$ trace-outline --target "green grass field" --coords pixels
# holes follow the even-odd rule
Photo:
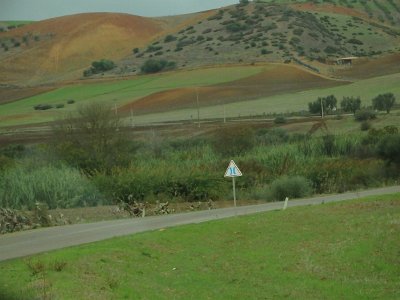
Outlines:
[[[120,105],[156,92],[181,87],[210,85],[227,82],[254,75],[265,69],[265,67],[251,67],[243,67],[212,68],[189,71],[167,73],[156,75],[141,76],[135,79],[114,81],[115,82],[91,83],[77,84],[60,88],[53,91],[10,103],[1,105],[0,118],[0,126],[4,126],[51,121],[59,114],[66,111],[76,109],[76,105],[84,102],[93,100],[98,101],[106,101]],[[64,109],[58,110],[54,109],[47,111],[36,112],[32,108],[38,104],[48,104],[55,105],[63,103],[66,104],[68,99],[73,99],[76,101],[75,105],[67,105]],[[9,117],[5,120],[1,120],[5,116]]]
[[[28,124],[32,124],[40,122],[52,121],[64,112],[74,110],[78,105],[87,101],[102,101],[118,105],[122,105],[134,100],[160,91],[183,87],[206,86],[221,83],[225,83],[251,76],[265,70],[268,66],[246,66],[242,67],[215,68],[186,71],[146,76],[141,76],[135,79],[98,83],[88,83],[66,86],[47,93],[10,103],[1,105],[0,116],[0,127]],[[371,105],[371,99],[381,93],[392,92],[400,100],[400,73],[358,81],[351,84],[331,88],[313,89],[295,93],[285,94],[226,104],[225,113],[227,117],[249,116],[265,114],[295,112],[308,110],[308,103],[322,96],[333,94],[337,97],[339,104],[343,96],[361,96],[364,105]],[[159,122],[183,120],[189,120],[197,116],[197,109],[194,101],[192,109],[182,109],[160,113],[134,116],[134,122],[138,124],[144,124],[152,122]],[[202,107],[200,98],[200,119],[217,118],[222,118],[224,114],[224,107],[221,105]],[[34,111],[33,107],[38,104],[50,104],[55,105],[65,103],[65,109],[53,109],[46,111]],[[77,102],[72,105],[66,105],[67,99],[73,99]],[[126,123],[130,123],[130,118]]]
[[[339,203],[295,208],[216,221],[201,224],[178,227],[124,237],[43,254],[33,257],[8,261],[0,263],[0,296],[7,299],[157,299],[273,299],[287,298],[300,299],[400,299],[399,267],[400,193]]]
[[[358,81],[351,84],[330,88],[316,89],[308,90],[296,93],[286,94],[227,104],[225,104],[225,112],[227,117],[232,117],[257,115],[275,113],[286,113],[304,111],[308,111],[308,103],[314,101],[319,97],[327,96],[332,94],[337,96],[339,106],[343,96],[360,96],[362,100],[362,105],[371,105],[372,99],[379,94],[384,93],[391,92],[395,94],[396,99],[400,99],[400,73],[396,74]],[[197,117],[197,111],[194,104],[192,109],[185,109],[161,113],[135,116],[135,123],[141,123],[182,120],[189,120]],[[200,97],[200,112],[201,118],[222,118],[224,114],[224,105],[202,107]]]

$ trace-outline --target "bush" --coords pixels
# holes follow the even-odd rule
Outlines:
[[[380,157],[387,161],[388,164],[394,163],[395,164],[400,165],[400,134],[396,133],[398,134],[388,134],[383,137],[378,144],[377,148],[378,154]]]
[[[141,68],[141,71],[144,73],[156,73],[164,70],[168,70],[173,69],[176,67],[176,63],[172,61],[168,61],[163,59],[160,60],[150,59],[146,61]]]
[[[176,40],[177,38],[175,36],[171,35],[167,35],[164,40],[165,43],[168,43]]]
[[[288,121],[287,120],[284,116],[279,116],[275,118],[274,121],[275,124],[284,124]]]
[[[53,107],[52,105],[46,104],[39,104],[34,106],[34,110],[45,110],[52,109]]]
[[[225,156],[229,156],[240,155],[245,153],[253,148],[255,144],[255,136],[253,128],[241,126],[232,128],[230,127],[226,127],[219,130],[214,137],[212,142],[214,150],[218,153]]]
[[[68,99],[70,100],[67,100],[67,104],[74,104],[75,102],[76,101],[72,99]]]
[[[371,128],[371,124],[367,121],[364,121],[362,122],[360,127],[361,131],[367,131]]]
[[[289,139],[289,135],[287,131],[285,129],[281,128],[274,128],[269,130],[263,129],[259,130],[256,134],[256,138],[258,143],[262,145],[275,145],[284,143],[288,141]]]
[[[265,55],[273,53],[273,52],[266,49],[262,49],[261,52],[262,55]]]
[[[64,108],[66,106],[63,104],[57,104],[56,107],[58,109]]]
[[[243,31],[248,29],[248,27],[249,26],[238,23],[231,23],[226,26],[226,29],[231,32],[236,32]]]
[[[290,199],[304,197],[310,195],[312,191],[310,183],[306,178],[300,176],[290,177],[285,176],[274,181],[271,186],[271,196],[273,200],[279,201],[283,201],[287,197],[292,198]]]
[[[366,121],[376,119],[376,114],[374,111],[366,109],[364,109],[356,112],[354,116],[356,121],[362,122],[360,121]]]
[[[110,60],[104,59],[101,60],[92,62],[92,66],[88,69],[85,70],[83,74],[86,77],[96,74],[108,71],[112,69],[116,66],[114,62]]]

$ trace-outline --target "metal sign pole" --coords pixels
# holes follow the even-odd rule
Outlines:
[[[233,191],[234,203],[234,207],[238,206],[236,204],[236,199],[235,184],[235,177],[232,177],[233,185]]]

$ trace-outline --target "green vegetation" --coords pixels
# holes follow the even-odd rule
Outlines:
[[[149,137],[133,142],[124,134],[114,110],[100,104],[79,107],[77,113],[63,119],[54,128],[54,140],[47,145],[35,146],[21,158],[4,154],[2,159],[6,166],[0,179],[0,195],[4,194],[1,205],[13,208],[31,207],[34,200],[48,202],[49,207],[61,207],[135,201],[153,203],[157,200],[173,202],[219,200],[229,198],[229,186],[220,174],[230,159],[234,159],[246,174],[238,183],[240,197],[250,199],[256,194],[263,194],[263,201],[274,200],[273,183],[283,177],[295,177],[284,181],[280,186],[296,187],[286,189],[291,198],[308,194],[308,189],[303,193],[296,185],[300,176],[309,183],[314,193],[324,193],[341,192],[363,187],[370,187],[397,180],[399,174],[392,169],[396,167],[384,161],[389,159],[379,154],[378,146],[388,134],[394,138],[398,133],[390,127],[379,133],[374,129],[365,134],[351,133],[336,135],[326,132],[321,136],[310,135],[319,128],[329,130],[325,123],[314,125],[308,134],[291,134],[282,128],[270,129],[256,129],[249,126],[225,126],[201,137],[162,139],[155,130]],[[24,159],[42,162],[33,168],[39,171],[43,168],[65,170],[66,176],[57,176],[56,183],[46,184],[46,177],[39,176],[29,185],[18,188],[18,177],[30,179],[29,169],[19,169],[14,166],[24,163]],[[77,189],[72,201],[68,196],[55,197],[52,193],[42,191],[42,186],[60,186],[61,190],[65,186],[57,181],[69,177],[68,173],[79,174],[75,181],[90,182],[89,189]],[[60,190],[53,188],[54,192],[64,195]],[[33,197],[27,198],[25,190]],[[8,195],[11,184],[13,193]],[[298,189],[299,194],[289,192]],[[14,167],[19,173],[15,176]]]
[[[253,66],[250,67],[244,66],[238,67],[212,68],[189,71],[185,71],[149,76],[144,76],[133,79],[102,83],[89,83],[72,85],[59,88],[53,91],[14,102],[1,105],[0,116],[8,116],[6,121],[0,120],[0,126],[40,122],[53,121],[57,115],[55,112],[45,111],[49,114],[31,115],[33,106],[44,103],[54,105],[67,99],[72,99],[78,104],[83,104],[89,101],[98,101],[121,105],[133,100],[161,91],[177,88],[209,85],[233,81],[239,79],[257,74],[265,69],[265,67]],[[11,120],[9,117],[21,114],[27,114],[27,118]],[[65,108],[69,110],[75,109],[74,105]]]
[[[276,180],[271,184],[271,198],[277,201],[283,201],[287,197],[291,199],[294,198],[300,198],[305,197],[311,194],[312,190],[311,186],[309,182],[306,178],[299,176],[292,177],[283,177]]]
[[[161,59],[161,60],[150,59],[145,62],[141,68],[142,73],[157,73],[163,71],[171,70],[175,68],[176,67],[176,63],[172,61],[169,61]]]
[[[0,293],[4,299],[23,299],[44,298],[50,295],[55,298],[72,299],[90,298],[93,294],[98,299],[132,299],[144,297],[154,299],[189,299],[193,298],[254,299],[264,294],[276,298],[317,299],[363,298],[399,299],[398,262],[398,220],[400,216],[400,194],[394,194],[332,204],[296,208],[173,228],[160,231],[144,233],[37,255],[33,257],[1,262]]]
[[[101,60],[92,62],[92,66],[88,69],[83,72],[83,75],[86,77],[96,74],[102,73],[113,69],[116,66],[114,62],[110,60],[104,59]]]
[[[395,96],[391,93],[387,93],[385,94],[381,94],[376,97],[372,100],[373,108],[380,111],[385,111],[388,113],[390,113],[390,111],[395,103]]]
[[[356,111],[360,110],[361,106],[361,101],[360,97],[354,98],[356,97],[343,97],[343,99],[340,104],[343,111],[346,112],[351,112],[355,115]]]
[[[337,104],[337,100],[335,96],[333,95],[329,95],[331,96],[323,97],[318,97],[318,99],[313,102],[308,103],[309,111],[309,112],[313,114],[317,114],[321,115],[322,113],[322,109],[325,114],[332,112],[336,108]]]

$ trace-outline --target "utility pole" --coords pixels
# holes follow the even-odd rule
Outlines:
[[[131,120],[131,127],[134,127],[133,112],[132,107],[130,108]]]
[[[324,118],[324,114],[323,103],[323,99],[321,98],[320,102],[321,100],[321,118]]]
[[[223,100],[223,105],[224,119],[224,123],[226,123],[226,113],[225,100]]]
[[[200,117],[199,102],[199,96],[198,87],[196,87],[196,93],[197,109],[198,124],[198,128],[200,128]]]

